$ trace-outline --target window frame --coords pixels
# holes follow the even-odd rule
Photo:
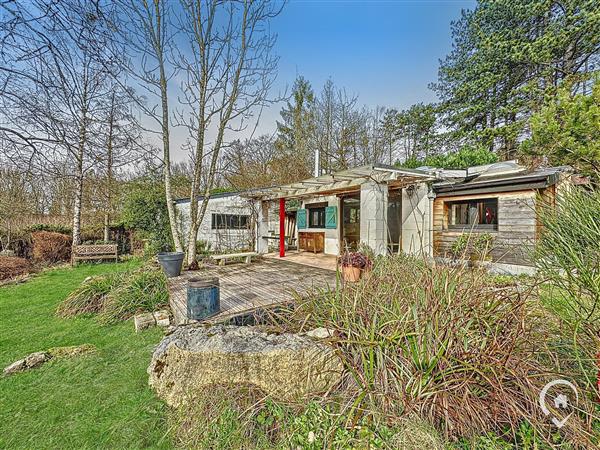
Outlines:
[[[245,214],[211,213],[211,230],[246,230],[250,228],[250,216]]]
[[[445,228],[450,231],[462,231],[467,230],[471,231],[492,232],[498,231],[498,223],[499,201],[499,197],[474,197],[476,198],[471,198],[456,200],[450,200],[444,201]],[[485,203],[495,202],[495,214],[494,223],[465,223],[455,224],[451,223],[454,217],[453,206],[463,204],[471,205],[472,204],[483,204],[485,209]],[[479,211],[479,206],[476,207]]]
[[[326,228],[326,207],[328,206],[327,202],[307,204],[306,203],[305,208],[307,211],[307,229],[322,229]],[[318,214],[319,220],[317,224],[313,224],[313,213],[315,212]]]

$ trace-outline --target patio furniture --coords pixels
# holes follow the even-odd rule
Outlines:
[[[71,258],[71,264],[75,265],[77,261],[85,260],[114,259],[116,263],[118,260],[118,249],[116,244],[95,244],[93,245],[75,245],[72,247]]]
[[[219,265],[224,265],[227,260],[233,259],[244,258],[247,265],[251,262],[251,258],[259,255],[255,252],[243,252],[241,253],[237,253],[218,255],[212,255],[211,258],[218,261]]]
[[[301,250],[312,251],[314,254],[324,252],[325,238],[325,232],[299,232],[299,249]]]

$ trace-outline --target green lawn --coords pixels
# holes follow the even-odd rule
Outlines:
[[[132,262],[114,264],[82,265],[74,269],[59,269],[46,272],[23,284],[0,288],[0,368],[32,352],[54,347],[90,343],[99,348],[96,354],[61,360],[52,360],[40,368],[7,377],[0,376],[0,448],[171,448],[165,420],[165,408],[148,387],[146,370],[154,347],[160,340],[162,332],[155,328],[136,334],[131,321],[114,326],[100,326],[94,318],[59,319],[54,314],[57,304],[87,276],[130,268],[138,263]]]

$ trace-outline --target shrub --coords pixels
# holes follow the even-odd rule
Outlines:
[[[3,280],[12,278],[29,273],[32,268],[31,263],[27,259],[16,257],[0,256],[0,280]]]
[[[534,260],[539,271],[555,285],[561,289],[576,321],[588,321],[600,328],[600,261],[600,189],[589,193],[580,189],[557,197],[556,205],[548,205],[542,208],[540,219],[543,227],[541,237],[537,243]]]
[[[600,347],[600,205],[600,190],[590,192],[576,189],[571,192],[557,197],[556,204],[542,207],[540,218],[543,229],[535,250],[534,261],[541,275],[545,277],[553,288],[543,290],[545,304],[556,314],[564,329],[572,333],[565,340],[570,343],[570,349],[566,350],[574,359],[579,369],[579,374],[589,389],[596,391],[596,399],[600,394],[600,356],[595,355]]]
[[[24,231],[31,233],[40,231],[44,231],[63,234],[70,236],[72,232],[71,228],[62,225],[44,224],[35,224],[29,227]]]
[[[468,247],[470,238],[470,234],[463,233],[456,239],[453,242],[450,249],[453,259],[467,259],[465,258],[467,251]]]
[[[476,236],[473,242],[473,255],[482,260],[487,259],[492,249],[494,240],[494,236],[488,233],[481,233]]]
[[[263,449],[267,448],[288,449],[300,448],[305,449],[331,449],[372,448],[442,450],[444,446],[442,440],[433,428],[415,419],[403,420],[399,427],[390,428],[383,424],[362,420],[350,426],[345,425],[347,421],[336,405],[323,405],[313,401],[305,405],[284,405],[274,402],[257,389],[249,386],[215,386],[204,395],[196,397],[183,408],[172,410],[169,416],[177,445],[182,448],[224,448]]]
[[[545,320],[541,320],[537,304],[529,299],[528,292],[512,288],[498,289],[489,285],[485,274],[456,267],[429,267],[415,259],[397,256],[377,260],[371,275],[355,285],[347,285],[337,291],[317,292],[304,301],[299,301],[295,309],[279,318],[283,329],[294,331],[323,327],[333,330],[337,348],[347,368],[347,374],[338,393],[346,403],[349,417],[382,416],[393,419],[415,413],[450,437],[471,436],[506,427],[514,431],[525,417],[540,430],[547,431],[538,404],[539,391],[550,377],[557,377],[556,371],[542,362],[546,340],[550,339]],[[575,421],[566,425],[575,434],[585,431],[585,426]]]
[[[99,315],[99,320],[103,323],[115,323],[122,320],[126,320],[140,312],[153,311],[168,304],[168,295],[167,282],[163,272],[157,269],[145,267],[132,272],[126,277],[106,295],[102,309]]]
[[[63,301],[57,309],[57,315],[64,318],[85,314],[97,314],[100,321],[107,324],[129,319],[137,313],[154,311],[160,307],[168,304],[168,294],[166,278],[161,271],[151,267],[144,267],[132,271],[108,274],[88,278]]]
[[[60,233],[44,231],[39,231],[31,233],[32,243],[32,255],[35,260],[52,263],[67,260],[70,258],[71,248],[71,239],[70,237]]]
[[[98,313],[103,309],[105,298],[111,290],[115,288],[122,280],[125,274],[117,273],[102,275],[88,278],[82,282],[80,286],[73,291],[69,295],[64,301],[59,304],[56,314],[60,317],[66,318],[84,314]]]

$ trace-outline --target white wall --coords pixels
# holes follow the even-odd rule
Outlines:
[[[374,182],[369,182],[361,185],[360,194],[360,242],[367,245],[378,255],[383,255],[387,254],[387,216],[388,194],[388,185]]]
[[[432,256],[431,234],[432,218],[432,199],[428,198],[429,188],[428,183],[417,183],[413,189],[407,188],[402,189],[402,250],[408,254]]]
[[[214,197],[209,199],[206,212],[198,232],[197,239],[206,241],[211,243],[212,250],[217,252],[244,249],[250,247],[254,238],[254,233],[251,228],[242,230],[226,230],[212,229],[212,214],[225,214],[246,215],[250,216],[248,224],[252,224],[253,209],[251,201],[235,194],[231,195]],[[184,240],[187,241],[190,222],[189,218],[190,202],[176,203],[176,208],[183,233]]]
[[[338,255],[340,251],[339,241],[340,243],[340,209],[341,207],[339,198],[335,196],[318,196],[302,201],[302,208],[306,208],[306,204],[327,202],[327,206],[336,206],[338,215],[337,220],[337,225],[336,229],[318,228],[308,228],[297,230],[300,232],[325,232],[325,247],[324,252],[325,254]],[[307,219],[307,226],[308,224],[308,217]]]

